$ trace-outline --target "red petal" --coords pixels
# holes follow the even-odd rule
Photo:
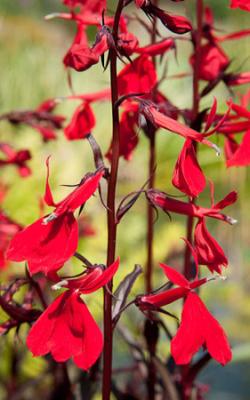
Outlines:
[[[74,361],[80,368],[87,369],[94,363],[101,353],[103,345],[102,336],[99,328],[93,319],[86,306],[77,293],[69,291],[60,295],[46,310],[36,322],[31,329],[27,338],[27,345],[34,355],[44,355],[50,352],[57,362],[62,362],[72,357]]]
[[[171,353],[177,365],[178,364],[189,364],[193,356],[200,348],[203,344],[205,340],[203,329],[203,320],[201,319],[201,315],[197,313],[197,305],[195,301],[197,295],[191,292],[188,295],[183,308],[180,326],[175,337],[171,340]]]
[[[199,165],[197,160],[196,155],[192,141],[188,139],[185,143],[181,152],[179,156],[175,167],[174,174],[172,180],[173,185],[181,191],[187,195],[193,197],[197,197],[204,189],[206,185],[206,180],[204,175]]]
[[[78,241],[78,228],[77,223],[72,213],[67,213],[66,215],[62,215],[46,224],[45,225],[43,217],[17,234],[11,241],[7,254],[7,259],[14,261],[27,261],[31,274],[34,274],[40,271],[46,274],[51,271],[59,270],[69,258],[73,255],[76,250]]]
[[[201,47],[201,56],[199,72],[199,78],[208,81],[212,81],[218,78],[219,75],[226,69],[229,64],[229,60],[227,56],[222,49],[222,48],[217,45],[208,43]],[[194,56],[192,56],[190,60],[191,65],[194,65]]]
[[[189,282],[184,276],[174,269],[166,265],[167,264],[160,263],[160,265],[163,269],[165,274],[170,281],[176,285],[181,286],[179,287],[188,288],[188,290],[190,286]]]
[[[245,134],[241,143],[238,148],[234,153],[232,157],[227,161],[227,165],[228,167],[237,166],[245,166],[250,164],[250,128]]]
[[[156,307],[161,307],[171,303],[177,300],[186,296],[189,291],[189,289],[182,287],[177,287],[179,288],[175,288],[164,291],[158,294],[157,294],[142,296],[140,300],[141,304],[140,305],[142,309],[148,309],[147,304],[151,304]]]
[[[218,209],[224,209],[224,208],[233,204],[237,201],[237,192],[235,191],[233,191],[226,195],[225,198],[220,201],[213,206],[213,208]]]
[[[164,54],[169,50],[174,48],[175,46],[174,40],[172,39],[163,39],[165,40],[148,45],[144,47],[140,48],[139,47],[135,49],[135,52],[141,54],[146,54],[152,56],[160,55]]]
[[[142,112],[144,113],[145,117],[149,119],[155,126],[163,128],[178,134],[187,139],[191,139],[204,144],[210,147],[215,148],[218,152],[218,147],[209,141],[200,133],[187,126],[182,124],[174,119],[173,119],[158,111],[155,107],[151,106],[146,106],[142,108]]]
[[[80,185],[72,192],[62,201],[58,204],[56,209],[54,213],[58,216],[66,212],[72,212],[85,203],[94,193],[97,189],[100,181],[105,171],[101,170],[91,174],[88,174]]]
[[[77,107],[75,111],[69,124],[65,127],[64,131],[65,135],[69,140],[73,140],[82,139],[89,135],[95,125],[95,117],[91,108],[88,103],[84,103]]]
[[[118,87],[120,95],[124,95],[132,93],[146,93],[150,92],[155,85],[157,80],[156,71],[153,63],[151,57],[146,55],[142,55],[137,58],[130,64],[124,67],[118,76]]]
[[[250,0],[231,0],[231,2],[230,7],[233,8],[237,8],[237,7],[241,8],[241,9],[246,11],[250,11]]]
[[[199,264],[205,265],[209,268],[211,272],[216,272],[220,274],[223,266],[228,266],[228,261],[225,255],[223,250],[218,243],[210,234],[206,228],[204,220],[200,220],[197,224],[195,230],[194,237],[195,249],[197,253]]]
[[[120,259],[118,258],[114,263],[104,270],[100,267],[95,268],[86,275],[81,278],[75,279],[69,281],[67,286],[72,289],[73,288],[77,288],[79,289],[81,293],[85,294],[93,292],[106,285],[113,277],[117,270],[119,266]]]
[[[217,100],[214,96],[214,99],[213,104],[207,117],[206,125],[205,128],[205,132],[209,130],[209,129],[213,123],[216,115],[217,107]]]
[[[136,131],[136,125],[138,121],[138,113],[125,110],[122,114],[120,124],[120,138],[119,151],[119,155],[124,157],[127,160],[131,160],[132,154],[138,143],[138,135]],[[106,152],[106,157],[111,161],[112,151],[112,142],[110,147],[107,153]]]
[[[50,172],[49,165],[49,161],[50,157],[48,157],[46,161],[47,172],[46,183],[45,191],[44,200],[48,206],[56,207],[56,203],[54,201],[52,193],[50,188],[49,181],[49,176]]]
[[[231,349],[224,331],[217,321],[209,312],[196,293],[190,292],[184,304],[181,323],[176,335],[171,342],[171,352],[177,364],[188,364],[193,356],[203,344],[205,344],[209,353],[215,360],[224,365],[230,361],[232,357]]]

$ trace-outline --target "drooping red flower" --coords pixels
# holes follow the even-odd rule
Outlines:
[[[204,175],[198,163],[193,143],[190,139],[187,139],[184,144],[183,148],[178,158],[175,168],[172,180],[173,185],[181,191],[187,195],[191,197],[197,197],[204,189],[206,185],[206,180]]]
[[[176,335],[171,342],[171,353],[177,365],[178,364],[189,364],[193,356],[201,347],[205,347],[212,358],[221,364],[224,365],[231,361],[232,353],[225,332],[218,322],[210,313],[197,294],[193,292],[189,292],[185,301],[182,313],[181,323]]]
[[[94,292],[108,283],[117,271],[119,264],[119,258],[113,264],[104,270],[98,266],[87,271],[87,274],[80,278],[70,280],[68,284],[68,290],[56,298],[52,304],[48,307],[35,323],[28,334],[27,341],[27,345],[34,356],[41,356],[50,353],[57,362],[64,362],[71,358],[78,367],[87,370],[92,366],[100,355],[103,347],[103,340],[101,331],[90,313],[86,305],[81,298],[80,295]]]
[[[22,177],[26,177],[30,175],[31,174],[31,170],[26,164],[27,161],[31,159],[31,155],[29,151],[30,150],[23,150],[15,151],[13,147],[10,145],[6,143],[0,143],[0,151],[7,157],[4,159],[0,159],[0,167],[6,166],[9,165],[15,165],[17,168],[20,176]]]
[[[201,56],[199,72],[199,78],[208,81],[212,81],[217,79],[225,70],[229,65],[230,62],[227,56],[222,49],[222,48],[215,44],[207,43],[201,47],[201,53],[200,51]],[[191,65],[194,65],[194,54],[190,59]]]
[[[156,71],[154,65],[150,56],[146,55],[141,55],[135,59],[132,63],[124,67],[118,75],[118,89],[120,95],[124,95],[134,93],[149,93],[153,88],[156,84],[157,78]]]
[[[170,14],[156,6],[148,0],[146,1],[137,1],[136,4],[139,7],[149,16],[153,18],[155,17],[159,19],[166,28],[173,32],[177,34],[184,34],[189,32],[193,29],[191,23],[186,17],[177,15]]]
[[[72,68],[79,72],[81,71],[85,71],[93,65],[98,63],[100,56],[108,50],[109,46],[108,41],[109,33],[104,27],[97,33],[96,40],[92,47],[89,47],[86,36],[86,28],[83,24],[78,24],[78,30],[72,45],[66,54],[63,60],[65,66]]]
[[[74,113],[70,122],[64,129],[65,136],[70,140],[74,140],[86,138],[85,137],[90,134],[95,125],[95,117],[91,107],[90,106],[88,102],[84,102],[79,106],[78,106]]]
[[[78,242],[78,226],[73,214],[75,210],[86,202],[96,190],[104,171],[96,171],[95,173],[86,175],[78,187],[59,203],[55,203],[48,183],[49,171],[48,171],[45,195],[44,199],[47,205],[55,207],[55,210],[49,215],[36,221],[17,234],[11,241],[7,254],[8,259],[14,261],[27,261],[30,273],[34,274],[40,271],[45,274],[60,269],[69,258],[73,255],[76,250]]]
[[[185,125],[172,118],[161,112],[152,104],[148,102],[140,101],[140,110],[141,114],[145,116],[145,118],[149,120],[152,124],[158,128],[163,128],[172,132],[176,133],[180,135],[186,139],[190,139],[199,142],[215,149],[219,153],[220,151],[218,147],[213,143],[206,139],[204,135]]]
[[[184,307],[182,313],[181,323],[176,335],[171,342],[171,352],[176,364],[189,364],[193,356],[202,346],[206,347],[209,353],[215,360],[224,365],[231,360],[232,354],[226,335],[222,328],[217,321],[209,312],[197,294],[193,292],[194,289],[208,282],[207,278],[198,279],[198,265],[195,252],[194,253],[195,261],[197,270],[195,279],[191,282],[186,279],[182,274],[170,267],[164,264],[160,264],[167,278],[178,287],[165,290],[157,294],[151,294],[139,297],[137,304],[142,311],[152,309],[157,310],[157,308],[167,305],[181,298],[185,298]]]
[[[161,291],[160,293],[141,296],[137,301],[137,303],[142,310],[150,309],[148,308],[152,307],[153,309],[165,306],[177,300],[186,296],[190,291],[199,287],[206,283],[209,280],[206,278],[198,279],[197,274],[195,279],[190,283],[184,276],[174,269],[165,264],[159,264],[163,269],[163,271],[166,276],[173,284],[178,286],[177,288],[173,288]],[[198,271],[198,264],[196,263],[197,273]]]
[[[121,116],[120,123],[120,142],[119,144],[120,148],[119,155],[126,160],[130,160],[133,152],[138,143],[138,135],[136,130],[138,125],[138,109],[139,108],[135,109],[128,107],[123,111]],[[112,144],[111,144],[107,153],[106,152],[106,156],[110,161],[112,154]]]
[[[164,39],[161,41],[153,43],[143,47],[139,47],[135,48],[135,52],[141,54],[146,54],[150,56],[153,56],[166,54],[167,51],[175,48],[175,43],[173,39],[169,38],[168,39]]]
[[[153,189],[149,189],[146,193],[148,200],[155,206],[160,207],[163,211],[168,212],[173,212],[178,214],[190,216],[198,218],[210,217],[227,222],[233,225],[236,221],[230,217],[226,215],[221,213],[222,209],[234,203],[237,199],[237,194],[235,191],[231,192],[220,202],[210,208],[204,208],[192,203],[188,202],[181,201],[169,196],[165,193],[158,190]]]
[[[46,310],[36,322],[31,329],[27,338],[27,345],[34,356],[41,356],[50,353],[57,362],[64,362],[72,357],[76,365],[80,368],[87,370],[97,359],[102,351],[103,341],[101,331],[91,315],[87,307],[80,297],[78,293],[73,291],[67,291],[59,296]]]
[[[220,274],[222,273],[222,267],[226,267],[228,264],[228,260],[225,255],[223,250],[215,239],[211,236],[206,227],[204,219],[200,219],[197,224],[195,228],[194,235],[194,244],[198,259],[199,264],[206,265],[212,273],[216,272]]]
[[[230,8],[234,9],[235,8],[241,8],[241,9],[246,11],[250,11],[250,0],[231,0],[230,7]]]

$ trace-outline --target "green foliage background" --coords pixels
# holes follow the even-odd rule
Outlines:
[[[198,155],[207,176],[215,182],[216,199],[220,199],[231,190],[236,189],[239,193],[239,202],[227,212],[240,221],[235,228],[218,223],[210,223],[209,227],[224,249],[230,260],[230,268],[225,273],[228,278],[225,282],[219,281],[212,283],[202,290],[202,297],[226,329],[234,346],[234,363],[225,369],[212,365],[205,378],[212,384],[214,391],[208,398],[247,399],[250,386],[244,380],[244,374],[250,367],[249,323],[250,319],[249,237],[249,169],[225,169],[223,155],[218,159],[211,150],[201,148]],[[32,109],[45,99],[69,94],[66,75],[61,60],[73,37],[74,27],[57,20],[45,22],[42,16],[63,8],[58,0],[22,0],[16,1],[0,0],[0,68],[1,74],[0,113],[15,109]],[[14,143],[17,148],[30,148],[33,157],[30,165],[33,172],[30,178],[20,179],[12,167],[1,169],[1,179],[11,187],[3,206],[8,214],[22,224],[30,223],[39,216],[39,198],[43,195],[45,175],[45,158],[51,154],[51,183],[56,199],[63,198],[68,190],[59,185],[76,183],[88,171],[94,168],[87,142],[67,142],[62,131],[58,135],[58,141],[43,144],[39,135],[27,127],[14,128],[3,121],[0,125],[0,140]],[[122,262],[120,270],[115,279],[115,284],[138,263],[145,265],[146,202],[142,198],[120,224],[118,250]],[[155,286],[160,285],[163,277],[157,266],[158,261],[164,261],[174,250],[178,254],[184,246],[180,238],[185,235],[185,220],[173,215],[172,221],[160,213],[156,226],[155,249],[156,268],[155,273]],[[182,139],[169,133],[159,132],[157,140],[158,163],[157,168],[157,187],[172,194],[178,194],[171,185],[171,177],[175,161],[182,144]],[[31,355],[23,352],[24,344],[16,339],[14,350],[12,345],[14,337],[8,336],[1,339],[0,383],[8,378],[12,351],[16,351],[23,354],[21,381],[35,380],[38,389],[41,383],[38,378],[44,368],[44,360],[32,359]],[[119,198],[138,188],[147,180],[146,162],[148,155],[148,142],[140,133],[140,144],[130,163],[121,160],[119,183]],[[93,199],[87,204],[86,211],[90,216],[97,233],[95,237],[82,240],[78,250],[94,262],[105,263],[106,240],[105,213],[97,200]],[[214,8],[217,28],[229,32],[247,27],[247,13],[229,10],[227,1],[206,0],[206,4]],[[104,73],[99,65],[82,74],[72,73],[74,90],[78,93],[87,93],[107,87],[109,83],[108,71]],[[179,80],[166,80],[162,86],[163,92],[179,107],[188,107],[191,102],[191,78]],[[97,125],[94,133],[105,153],[110,142],[111,128],[109,103],[102,103],[95,106]],[[228,42],[224,46],[233,59],[232,68],[238,69],[244,61],[243,70],[250,70],[248,38],[240,41]],[[179,42],[178,47],[178,62],[167,55],[169,75],[190,70],[188,59],[191,45]],[[123,320],[139,335],[143,318],[131,309]],[[86,299],[97,318],[101,315],[101,292]],[[115,365],[120,366],[129,361],[127,350],[116,337],[122,352],[115,356]],[[230,95],[221,84],[214,93],[220,102],[222,112],[226,107],[225,101]],[[77,103],[62,102],[57,111],[70,117]],[[24,267],[19,264],[2,273],[2,280],[7,279],[10,273],[24,274]],[[67,266],[67,274],[79,272],[79,262],[70,262]],[[227,389],[229,372],[238,370],[238,375],[234,373],[235,385]],[[171,266],[181,268],[181,256],[171,257]],[[162,357],[166,357],[169,351],[168,342],[161,340]],[[143,292],[143,281],[141,277],[131,294]],[[192,17],[194,1],[187,1],[185,12]],[[198,201],[203,204],[208,204],[208,189]],[[211,106],[213,98],[209,96],[203,100],[203,107]],[[31,398],[33,391],[26,393],[25,399]],[[170,309],[178,312],[179,308],[175,305]],[[24,340],[26,327],[20,336]],[[134,24],[132,30],[139,30]],[[1,320],[5,315],[0,312]],[[6,395],[0,393],[0,399]]]

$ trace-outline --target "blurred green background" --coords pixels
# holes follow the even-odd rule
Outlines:
[[[209,222],[209,229],[222,246],[230,261],[230,266],[226,272],[227,280],[214,282],[202,289],[202,296],[209,308],[224,326],[234,346],[234,358],[232,364],[223,368],[212,363],[200,379],[212,386],[208,399],[248,400],[250,391],[250,299],[249,295],[250,287],[249,265],[250,259],[249,172],[247,168],[236,168],[226,169],[223,156],[218,157],[209,149],[201,149],[199,153],[201,164],[207,176],[215,182],[215,195],[218,200],[233,189],[239,192],[239,201],[227,212],[240,222],[233,227],[220,223]],[[0,94],[0,114],[15,109],[33,109],[46,98],[70,95],[62,58],[71,43],[74,33],[74,24],[57,20],[45,21],[44,15],[64,9],[59,0],[0,0],[0,69],[1,73]],[[10,216],[23,224],[30,223],[39,216],[39,198],[43,195],[45,176],[45,158],[51,154],[51,183],[56,200],[63,198],[69,191],[59,185],[76,183],[88,171],[94,168],[89,147],[86,141],[67,142],[62,131],[58,135],[58,140],[44,144],[34,130],[24,127],[15,128],[4,122],[0,123],[0,140],[12,143],[18,148],[30,148],[32,155],[32,175],[26,179],[20,179],[12,166],[1,170],[1,178],[10,188],[3,206]],[[120,224],[117,253],[121,256],[121,268],[115,279],[115,284],[132,269],[135,263],[145,265],[146,202],[142,197]],[[185,235],[185,219],[173,216],[171,223],[167,216],[160,213],[155,226],[155,287],[160,286],[163,277],[157,267],[158,261],[165,261],[170,253],[182,251],[184,245],[180,238]],[[157,187],[172,194],[177,194],[171,184],[172,173],[177,156],[183,142],[181,138],[166,132],[159,132],[157,139]],[[118,193],[120,199],[128,193],[139,188],[147,179],[148,142],[140,133],[140,143],[129,163],[121,160]],[[78,250],[92,261],[105,264],[106,240],[105,225],[106,221],[105,212],[94,197],[86,206],[86,213],[90,216],[97,233],[94,237],[81,240]],[[249,27],[247,19],[250,14],[228,9],[229,0],[208,0],[204,3],[213,8],[216,18],[216,26],[219,30],[228,32]],[[99,90],[109,85],[109,75],[98,65],[83,73],[72,73],[73,86],[76,93],[86,93]],[[165,95],[176,105],[182,108],[190,106],[192,97],[191,78],[179,80],[166,80],[161,88]],[[100,103],[94,106],[97,122],[94,133],[104,152],[108,149],[111,136],[110,104]],[[227,42],[224,47],[233,60],[232,69],[238,69],[244,61],[243,71],[249,70],[249,39]],[[191,48],[187,42],[177,42],[178,55],[177,62],[171,54],[167,56],[169,75],[190,70],[188,59]],[[21,383],[36,378],[43,371],[44,363],[42,359],[32,359],[31,354],[26,354],[22,367]],[[0,384],[8,378],[13,337],[8,336],[1,339]],[[134,331],[138,336],[142,327],[142,317],[132,308],[123,319]],[[115,356],[115,366],[119,367],[129,362],[127,351],[118,335],[116,339],[122,352]],[[101,315],[101,292],[90,296],[86,300],[97,317]],[[213,93],[220,102],[220,112],[226,109],[226,100],[230,95],[222,84]],[[62,102],[57,111],[70,117],[78,102]],[[194,0],[175,6],[192,18],[194,11]],[[70,262],[67,266],[67,274],[79,272],[79,262]],[[141,44],[145,43],[147,39],[139,26],[133,23],[131,30],[143,38]],[[143,279],[139,278],[132,295],[143,291]],[[162,340],[161,347],[163,359],[169,352],[169,344]],[[171,258],[171,265],[180,269],[182,261],[181,257]],[[202,102],[202,107],[210,107],[214,96],[206,96]],[[200,197],[199,204],[208,205],[208,189]],[[12,271],[22,275],[23,265],[14,265]],[[15,347],[18,352],[23,352],[24,344],[19,341]],[[162,7],[175,7],[170,2],[162,1]],[[180,305],[173,305],[169,310],[178,311]],[[10,274],[9,270],[2,273],[4,279]],[[32,391],[23,398],[31,399]],[[236,90],[243,94],[246,87]],[[5,393],[0,391],[0,399],[5,397]],[[114,9],[111,1],[108,8]],[[163,66],[159,66],[160,77]]]

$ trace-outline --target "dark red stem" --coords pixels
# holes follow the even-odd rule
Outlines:
[[[118,99],[117,70],[117,55],[115,50],[111,48],[110,51],[110,71],[111,91],[112,113],[113,130],[112,137],[112,149],[111,168],[110,175],[108,179],[107,213],[108,242],[107,247],[107,266],[114,262],[115,258],[117,229],[115,203],[117,179],[119,160],[119,112],[116,103]],[[113,340],[112,321],[112,280],[108,285],[108,289],[104,288],[104,342],[103,365],[102,400],[109,400],[111,391],[112,365],[112,344]],[[123,8],[123,0],[119,0],[116,11],[114,20],[113,33],[114,40],[116,43],[118,34],[120,16]]]
[[[154,209],[148,201],[147,208],[147,259],[145,275],[145,288],[147,293],[151,292],[153,288],[153,279],[154,257],[153,249],[154,241]],[[147,387],[148,391],[148,400],[154,400],[155,398],[156,370],[154,360],[157,343],[157,338],[154,346],[148,345],[149,358],[148,369]],[[156,140],[154,128],[149,137],[149,162],[148,166],[149,182],[149,187],[153,189],[155,186],[155,175],[156,153]],[[151,40],[151,44],[155,43],[156,39],[157,25],[157,21],[156,17],[153,21]],[[156,59],[153,57],[153,61],[156,67]],[[158,0],[155,0],[154,3],[157,7]],[[157,329],[157,326],[154,327]],[[153,324],[157,325],[156,323]]]

